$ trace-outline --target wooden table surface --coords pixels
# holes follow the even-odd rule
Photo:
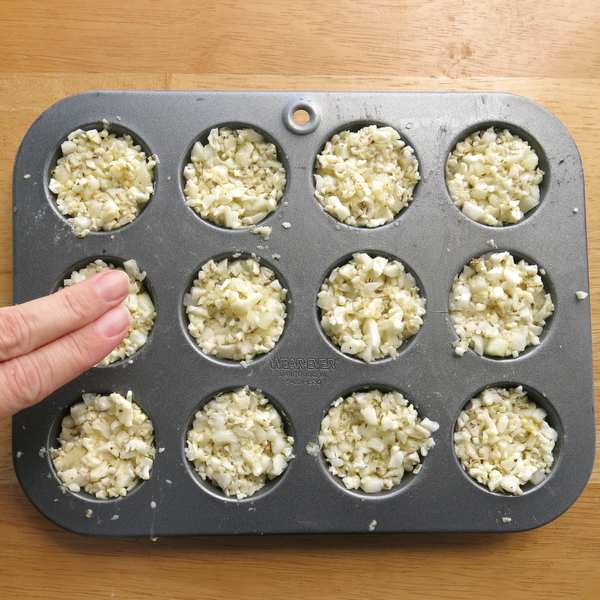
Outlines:
[[[596,202],[600,189],[600,4],[597,0],[555,1],[450,2],[373,0],[365,2],[337,1],[327,2],[256,0],[250,3],[174,1],[150,2],[0,1],[0,303],[11,303],[11,170],[19,141],[36,116],[52,103],[71,93],[101,88],[164,89],[431,90],[501,90],[524,94],[556,114],[571,131],[581,151],[586,176],[587,218],[596,375],[600,364],[600,207]],[[113,541],[83,538],[63,531],[40,516],[24,497],[14,475],[10,454],[10,423],[0,422],[0,598],[137,598],[354,599],[410,596],[425,598],[490,598],[500,593],[505,597],[600,598],[600,470],[597,466],[583,495],[565,515],[542,529],[511,535],[419,535],[326,537],[206,538]]]

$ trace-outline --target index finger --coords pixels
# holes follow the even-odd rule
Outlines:
[[[106,270],[85,281],[61,290],[49,296],[19,305],[0,309],[0,361],[5,361],[28,353],[92,322],[122,301],[127,294],[129,281],[126,273],[116,270]]]

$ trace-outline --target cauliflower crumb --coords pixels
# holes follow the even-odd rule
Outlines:
[[[316,457],[320,454],[320,448],[318,443],[316,442],[308,442],[305,448],[307,454],[311,456]]]
[[[406,339],[416,334],[422,325],[425,312],[425,299],[420,296],[414,277],[406,271],[401,262],[380,256],[371,256],[365,253],[356,253],[348,263],[334,269],[322,285],[317,297],[317,305],[321,313],[320,322],[326,334],[344,353],[356,356],[368,363],[387,356],[397,356],[399,348]]]
[[[454,280],[449,301],[449,314],[458,338],[454,343],[456,355],[462,356],[470,346],[477,354],[498,357],[516,357],[530,345],[538,345],[546,320],[555,311],[550,294],[546,292],[538,267],[521,260],[517,263],[509,252],[500,252],[473,259]]]
[[[23,456],[23,452],[21,451],[17,451],[16,454],[16,458],[18,459],[22,457]]]
[[[184,169],[186,203],[203,218],[221,226],[236,229],[255,225],[275,210],[283,195],[286,182],[285,169],[278,159],[276,146],[265,141],[262,135],[252,129],[213,128],[210,132],[206,146],[196,141],[191,152],[191,161]]]
[[[66,217],[74,233],[81,238],[93,231],[117,229],[134,220],[153,194],[153,171],[156,164],[154,157],[148,157],[129,135],[118,136],[104,128],[100,132],[95,129],[73,131],[61,145],[62,154],[53,170],[49,184],[50,191],[56,195],[56,202],[59,212]]]
[[[273,259],[275,260],[279,260],[281,257],[281,255],[277,253],[273,253],[272,256]]]
[[[106,263],[102,259],[97,259],[80,270],[72,272],[69,278],[64,280],[65,287],[77,284],[90,278],[96,274],[108,269],[117,269],[125,272],[129,278],[129,292],[123,303],[130,315],[130,322],[127,335],[113,351],[98,364],[102,366],[106,366],[114,362],[131,356],[145,344],[154,324],[156,313],[153,303],[143,284],[146,274],[140,271],[135,260],[124,261],[122,269]]]
[[[187,436],[186,456],[203,480],[209,479],[223,490],[226,495],[242,499],[252,495],[262,488],[268,481],[282,474],[293,457],[293,438],[285,434],[281,416],[263,394],[246,386],[231,392],[219,394],[196,413],[193,425]]]
[[[31,178],[31,174],[27,173],[23,175],[23,179],[26,180],[30,179]]]
[[[319,443],[328,464],[330,472],[341,479],[347,489],[360,489],[367,493],[374,493],[392,489],[400,483],[405,473],[418,472],[416,468],[435,444],[432,434],[439,429],[439,424],[426,418],[420,419],[416,409],[397,391],[386,392],[376,389],[368,391],[356,392],[345,398],[340,398],[334,402],[321,424]]]
[[[588,297],[588,293],[587,293],[584,291],[576,291],[575,294],[576,298],[580,301],[585,299]]]
[[[573,214],[577,214],[579,211],[580,210],[576,207],[575,206],[572,210]]]
[[[374,531],[376,529],[378,522],[377,524],[377,520],[373,519],[369,524],[369,526],[368,528],[370,532]]]
[[[546,421],[546,412],[529,399],[522,386],[511,388],[488,388],[469,402],[458,418],[454,435],[454,446],[456,454],[464,469],[472,478],[489,489],[514,495],[522,495],[522,485],[529,483],[536,485],[544,480],[554,462],[553,451],[558,434]]]
[[[93,515],[93,510],[91,509],[87,509],[85,513],[85,517],[88,519],[91,519]]]
[[[130,390],[125,397],[117,393],[106,395],[83,393],[82,401],[72,406],[69,414],[63,418],[61,431],[58,439],[60,447],[51,449],[51,457],[58,477],[70,491],[75,492],[82,490],[100,499],[113,498],[126,495],[139,481],[148,479],[155,455],[153,427],[151,421],[134,401]]]
[[[528,143],[507,130],[497,131],[492,126],[484,131],[477,131],[458,143],[447,159],[446,168],[446,177],[450,194],[455,204],[468,217],[485,225],[498,226],[520,222],[525,214],[539,204],[540,193],[539,189],[544,173],[538,167],[538,156]]]
[[[505,516],[501,518],[502,522],[507,524],[512,522],[512,518],[510,517]]]
[[[114,521],[119,520],[120,516],[117,514],[113,514],[110,519],[112,521]]]
[[[282,223],[282,227],[285,229],[290,229],[292,225],[289,222],[285,221],[283,222]]]
[[[211,260],[202,267],[189,293],[185,295],[184,302],[189,321],[188,329],[203,352],[226,359],[248,361],[273,349],[283,332],[286,315],[285,301],[287,293],[271,270],[252,258],[234,260],[224,259],[218,262]]]
[[[157,504],[153,499],[150,503],[150,507],[153,511],[154,510],[157,508]]]
[[[317,167],[315,175],[315,194],[325,211],[341,222],[353,226],[373,228],[392,221],[396,215],[412,201],[414,187],[420,178],[417,161],[413,149],[402,140],[400,135],[394,128],[369,125],[355,132],[342,131],[331,138],[317,157]]]
[[[272,232],[272,227],[268,226],[254,226],[251,231],[255,234],[259,235],[265,240],[269,239],[270,236]]]

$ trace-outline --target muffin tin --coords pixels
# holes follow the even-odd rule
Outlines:
[[[13,417],[14,468],[28,497],[45,516],[69,530],[102,536],[156,536],[178,534],[231,534],[525,530],[547,523],[565,511],[581,493],[589,476],[594,456],[594,415],[589,301],[576,301],[575,291],[588,289],[583,173],[577,148],[561,122],[525,98],[501,93],[327,93],[123,92],[93,92],[64,99],[43,113],[25,135],[14,166],[14,302],[22,302],[54,291],[67,273],[97,257],[118,262],[134,257],[143,270],[158,313],[148,344],[129,359],[104,368],[93,368],[37,405]],[[390,492],[372,495],[348,491],[329,474],[321,454],[306,452],[306,445],[316,441],[322,418],[335,398],[366,386],[399,389],[423,415],[440,423],[435,447],[425,459],[421,471]],[[322,282],[332,268],[359,250],[398,257],[415,275],[428,304],[423,327],[396,357],[367,365],[336,350],[320,329],[315,299]],[[469,351],[461,359],[453,353],[454,332],[448,317],[448,296],[453,278],[471,258],[499,248],[542,266],[557,310],[546,326],[541,345],[514,359],[485,359]],[[49,175],[66,135],[78,127],[100,126],[105,118],[114,132],[128,132],[160,161],[155,170],[155,194],[136,220],[122,229],[78,239],[57,211],[48,188]],[[47,453],[55,445],[61,418],[83,392],[129,391],[155,425],[157,455],[151,477],[122,499],[99,501],[85,494],[62,492]],[[275,271],[289,291],[287,327],[274,350],[244,366],[202,355],[188,334],[182,298],[202,263],[237,252],[253,254]],[[295,441],[295,457],[284,474],[247,500],[236,501],[199,479],[184,456],[185,436],[194,413],[217,392],[245,385],[261,388],[281,412]],[[451,439],[456,419],[464,404],[485,386],[523,384],[545,409],[559,434],[554,468],[545,481],[518,498],[490,492],[466,476],[455,456]],[[217,125],[252,126],[276,144],[287,173],[286,193],[278,209],[261,223],[273,227],[268,241],[248,230],[226,230],[204,221],[184,204],[182,171],[194,142]],[[392,223],[372,230],[343,225],[324,212],[314,197],[313,172],[315,157],[334,132],[371,123],[391,125],[416,150],[422,179],[416,187],[413,201]],[[495,229],[471,221],[452,204],[445,182],[444,161],[456,143],[473,130],[489,126],[508,127],[536,148],[544,174],[540,206],[518,224]],[[311,116],[307,125],[296,125],[292,113],[301,107]]]

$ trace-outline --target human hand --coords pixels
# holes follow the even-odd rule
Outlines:
[[[126,335],[129,323],[129,313],[121,303],[128,291],[128,276],[121,271],[107,270],[77,285],[65,288],[49,296],[19,305],[0,309],[0,417],[9,416],[40,401],[52,392],[99,362],[115,348]]]

